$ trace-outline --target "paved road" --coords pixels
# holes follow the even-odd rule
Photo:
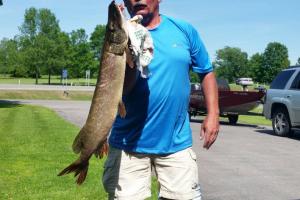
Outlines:
[[[198,138],[201,122],[195,120],[191,122],[194,139],[194,149],[198,156],[199,174],[204,200],[300,200],[300,133],[296,133],[292,138],[283,138],[272,135],[272,131],[268,128],[246,125],[231,126],[225,123],[221,124],[221,130],[218,139],[211,149],[208,151],[201,148],[202,143]],[[46,106],[55,110],[62,116],[73,123],[81,126],[84,122],[86,118],[90,104],[89,102],[85,102],[73,101],[69,102],[63,101],[19,101],[22,103],[36,104]]]

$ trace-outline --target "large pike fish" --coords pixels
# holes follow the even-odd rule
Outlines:
[[[76,181],[79,185],[83,183],[87,175],[90,157],[94,154],[97,156],[100,152],[99,150],[103,147],[116,116],[119,108],[120,115],[124,117],[124,106],[121,102],[126,64],[126,55],[125,51],[128,46],[128,35],[126,27],[126,22],[122,12],[117,4],[113,0],[109,7],[108,16],[108,20],[102,53],[100,61],[100,67],[99,74],[91,105],[86,123],[84,125],[75,139],[72,147],[74,152],[80,155],[78,159],[58,174],[60,176],[73,172],[75,173],[75,177],[78,176]]]

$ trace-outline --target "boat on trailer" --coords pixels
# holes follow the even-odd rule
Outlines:
[[[251,110],[255,108],[260,105],[265,94],[265,90],[263,88],[255,91],[231,91],[227,81],[222,79],[217,79],[218,86],[219,92],[219,99],[220,115],[228,118],[230,124],[236,124],[238,120],[238,116],[241,114],[247,114]],[[204,97],[202,91],[201,84],[197,83],[191,85],[191,90],[189,106],[189,111],[190,117],[193,116],[202,115],[206,114],[206,109]]]

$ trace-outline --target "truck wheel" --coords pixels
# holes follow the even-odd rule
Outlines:
[[[274,133],[279,136],[287,136],[290,134],[291,130],[291,128],[289,116],[287,110],[283,108],[277,108],[274,112],[272,116],[272,125]]]
[[[233,125],[237,125],[236,124],[238,120],[238,115],[228,115],[229,124]]]

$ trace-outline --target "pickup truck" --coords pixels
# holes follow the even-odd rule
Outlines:
[[[251,91],[231,91],[229,85],[225,80],[221,79],[217,79],[218,86],[219,92],[219,98],[220,116],[228,117],[229,123],[233,125],[237,123],[240,114],[245,114],[256,107],[261,103],[263,98],[265,94],[265,90]],[[201,87],[200,83],[191,84],[191,90],[189,107],[189,111],[190,117],[200,115],[206,114],[206,108],[204,98]]]

